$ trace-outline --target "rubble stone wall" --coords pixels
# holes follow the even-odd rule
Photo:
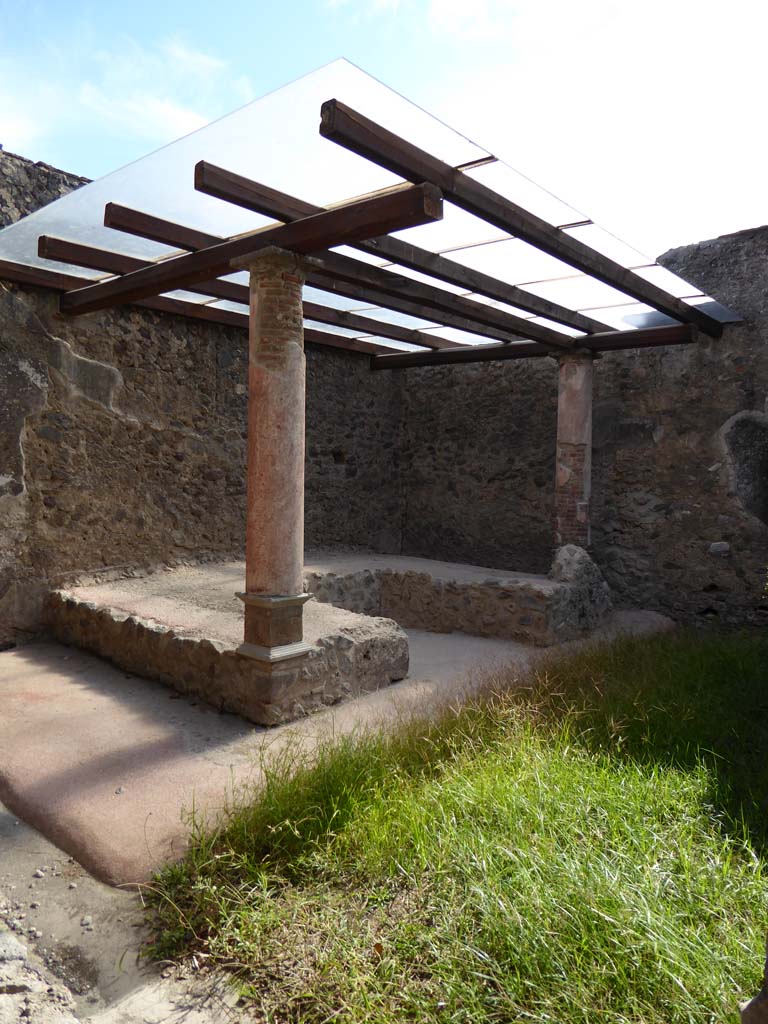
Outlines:
[[[595,365],[591,551],[619,603],[656,609],[684,622],[761,623],[768,621],[768,603],[764,591],[768,561],[768,273],[768,226],[673,250],[660,258],[664,265],[744,316],[745,323],[727,326],[720,340],[700,337],[697,344],[648,350],[607,353]],[[551,561],[557,377],[553,359],[408,370],[404,396],[404,491],[407,503],[403,550],[419,556],[468,561],[528,572],[544,572]]]
[[[402,370],[404,415],[403,486],[405,506],[403,553],[524,572],[546,573],[552,561],[556,423],[557,419],[557,364],[551,359],[534,359]]]
[[[547,577],[497,573],[484,578],[483,569],[477,569],[474,578],[453,578],[436,572],[388,568],[344,573],[312,572],[305,579],[305,589],[317,599],[364,615],[379,615],[394,620],[404,627],[441,633],[460,632],[477,636],[502,638],[540,646],[546,646],[584,636],[601,624],[612,607],[609,589],[599,570],[584,550],[574,545],[567,545],[559,549]]]
[[[44,589],[90,569],[239,554],[243,546],[246,335],[238,330],[133,310],[114,310],[70,320],[58,315],[53,293],[0,282],[0,642],[14,628],[34,628]],[[763,596],[768,546],[768,227],[673,250],[661,262],[740,313],[746,323],[727,327],[722,338],[674,348],[606,354],[595,367],[595,387],[591,550],[620,604],[651,607],[679,619],[700,622],[766,622],[768,603]],[[306,540],[311,547],[347,546],[473,563],[522,572],[546,572],[552,560],[557,371],[554,360],[540,359],[371,374],[365,356],[308,346]],[[11,221],[84,181],[0,151],[0,220]]]
[[[0,643],[39,626],[43,595],[50,586],[64,585],[69,576],[105,568],[241,555],[244,545],[247,334],[242,330],[124,307],[71,319],[57,313],[57,295],[46,289],[22,287],[0,279]],[[370,375],[367,357],[307,345],[307,389],[306,538],[314,546],[372,546],[389,553],[400,549],[399,460],[400,411],[398,382]],[[0,208],[17,216],[27,212],[35,195],[48,202],[82,181],[40,165],[0,152]]]
[[[66,172],[42,162],[34,162],[23,157],[0,149],[0,228],[7,225],[59,198],[83,184],[87,183],[89,179]]]

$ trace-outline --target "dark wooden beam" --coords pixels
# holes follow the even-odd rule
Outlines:
[[[533,343],[522,343],[509,345],[466,346],[462,348],[435,352],[398,353],[378,356],[371,360],[371,368],[377,370],[458,364],[549,356],[556,355],[543,346]],[[693,328],[689,325],[676,325],[667,327],[651,328],[640,330],[607,332],[590,336],[581,340],[589,350],[597,354],[607,351],[656,347],[691,343],[696,340]]]
[[[696,308],[685,303],[601,254],[463,173],[394,134],[343,103],[333,99],[324,103],[321,109],[320,134],[411,182],[431,182],[439,187],[450,201],[498,228],[522,239],[573,267],[678,320],[693,324],[711,337],[720,337],[723,324]]]
[[[205,305],[200,305],[162,296],[159,297],[145,300],[137,304],[142,307],[199,320],[236,327],[247,332],[249,328],[249,315]],[[385,354],[389,351],[386,347],[373,343],[360,341],[313,329],[304,329],[304,341],[324,347],[336,348],[371,356]]]
[[[519,335],[480,323],[464,316],[433,310],[427,313],[418,302],[381,292],[376,289],[334,279],[325,275],[315,274],[310,271],[307,276],[307,283],[315,288],[369,304],[378,305],[422,319],[430,319],[435,322],[493,340],[506,341],[519,340]],[[131,209],[111,204],[111,208],[105,216],[105,225],[142,237],[151,237],[182,248],[189,246],[194,251],[193,240],[194,230]],[[384,337],[425,345],[432,348],[456,347],[454,343],[430,335],[422,336],[424,340],[393,334],[392,330],[407,331],[407,328],[394,328],[388,325],[389,330],[380,329],[376,332]],[[206,245],[212,245],[226,240],[221,236],[205,235]],[[336,320],[327,320],[329,324]]]
[[[325,252],[319,259],[319,264],[307,274],[307,284],[328,290],[330,284],[337,294],[372,302],[428,318],[434,318],[436,322],[500,341],[508,341],[519,338],[531,338],[554,349],[572,349],[573,339],[540,324],[532,324],[524,318],[444,290],[336,253]],[[255,183],[202,161],[195,168],[195,187],[205,186],[206,194],[221,198],[229,196],[244,205],[249,186]],[[298,213],[310,217],[350,208],[345,206],[327,210],[301,203],[273,189],[266,189],[264,203],[276,204],[282,195],[279,211],[289,223],[299,223],[295,218]],[[354,286],[354,293],[344,292],[338,282]],[[401,304],[403,298],[411,304],[406,310]],[[155,229],[152,236],[157,239],[160,233]],[[441,347],[454,347],[450,341]],[[384,244],[396,240],[380,239]],[[254,202],[247,208],[257,209]]]
[[[138,307],[201,321],[248,330],[249,315],[202,304],[192,303],[164,296],[160,296],[133,303]],[[61,293],[90,283],[89,279],[74,275],[0,260],[0,278],[24,285],[47,288]],[[389,352],[386,347],[311,329],[305,329],[305,340],[313,344],[342,349],[370,356]]]
[[[546,347],[534,342],[521,342],[516,344],[497,344],[468,346],[435,352],[413,353],[400,353],[372,357],[370,366],[372,370],[393,370],[427,366],[437,366],[550,356],[556,359],[556,354]]]
[[[201,231],[179,223],[171,221],[117,203],[109,203],[105,205],[104,226],[131,235],[157,241],[178,249],[195,252],[227,241],[227,237]]]
[[[215,245],[225,240],[219,236],[181,225],[110,201],[105,205],[104,226],[177,248],[195,251]]]
[[[317,321],[330,326],[337,326],[371,335],[400,341],[433,349],[453,347],[454,343],[425,332],[390,324],[362,315],[317,304],[312,302],[304,301],[303,308],[305,318]]]
[[[38,243],[38,255],[48,259],[116,274],[124,274],[153,264],[149,261],[107,250],[50,236],[40,236]],[[454,347],[454,343],[435,336],[385,323],[374,319],[356,315],[319,304],[304,302],[304,317],[333,326],[340,326],[433,349]],[[216,279],[189,288],[196,293],[249,305],[249,290],[247,286]]]
[[[62,272],[54,271],[44,268],[32,267],[10,261],[0,260],[0,279],[5,279],[19,284],[46,287],[60,291],[64,291],[81,286],[87,283],[93,283],[90,279]]]
[[[61,312],[79,314],[150,297],[172,289],[189,287],[231,271],[232,260],[271,245],[307,254],[409,226],[415,226],[439,219],[442,215],[442,201],[439,191],[430,185],[422,185],[365,200],[357,204],[326,212],[281,226],[268,228],[137,270],[118,278],[67,293],[61,299]]]
[[[254,182],[250,179],[220,167],[202,159],[196,165],[194,171],[194,188],[198,191],[257,213],[283,221],[290,222],[320,212],[325,208],[308,203],[282,192]]]
[[[32,267],[8,261],[0,261],[0,278],[31,286],[48,288],[60,292],[65,292],[92,283],[90,279],[67,273],[52,271],[46,268]],[[145,300],[135,304],[142,307],[227,325],[248,328],[248,315],[164,297]]]
[[[353,283],[329,276],[322,276],[318,274],[308,274],[307,283],[315,287],[348,298],[366,303],[378,305],[421,319],[428,319],[437,323],[493,340],[508,342],[520,340],[520,335],[498,327],[493,327],[463,315],[438,309],[426,309],[418,301],[379,291],[369,286]],[[454,347],[454,343],[449,343],[449,347]]]
[[[351,339],[310,328],[304,328],[304,342],[321,345],[359,353],[370,354],[375,356],[390,351],[384,346],[370,342],[357,339]]]
[[[674,325],[622,331],[612,331],[590,337],[588,347],[598,353],[607,351],[650,348],[688,344],[697,341],[696,331],[691,324]]]
[[[574,311],[515,286],[399,239],[383,236],[356,243],[355,248],[465,289],[514,306],[586,333],[605,331],[608,327],[596,319]],[[320,212],[325,209],[201,160],[195,167],[195,186],[196,190],[269,217],[288,222]]]
[[[337,253],[325,253],[318,258],[320,264],[314,269],[313,274],[327,277],[335,282],[347,282],[364,287],[371,293],[398,298],[403,297],[421,307],[423,316],[430,317],[434,312],[456,315],[511,336],[531,339],[556,350],[567,350],[573,348],[575,339],[548,327],[443,289],[376,267]]]
[[[154,262],[107,250],[50,236],[43,235],[38,238],[38,255],[47,259],[121,275],[131,273],[137,270],[156,265]],[[191,292],[248,305],[249,301],[249,291],[247,286],[215,279],[188,287]]]

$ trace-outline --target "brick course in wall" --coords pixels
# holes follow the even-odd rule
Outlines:
[[[587,453],[585,446],[561,442],[557,447],[557,461],[558,471],[562,477],[567,477],[555,490],[554,511],[554,532],[557,544],[575,544],[586,549],[590,546],[590,502],[584,498],[583,483]]]

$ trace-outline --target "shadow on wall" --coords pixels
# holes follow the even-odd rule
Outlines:
[[[733,486],[743,507],[768,526],[768,416],[755,412],[748,411],[736,415],[727,422],[721,433],[733,478]]]

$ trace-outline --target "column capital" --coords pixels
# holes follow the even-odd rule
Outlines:
[[[233,269],[246,270],[255,275],[279,273],[287,274],[301,279],[302,284],[307,272],[316,261],[301,254],[275,246],[266,246],[232,260],[231,265]]]
[[[560,365],[571,363],[588,363],[600,358],[600,354],[592,350],[585,348],[575,348],[572,350],[562,350],[556,353],[556,357]]]

